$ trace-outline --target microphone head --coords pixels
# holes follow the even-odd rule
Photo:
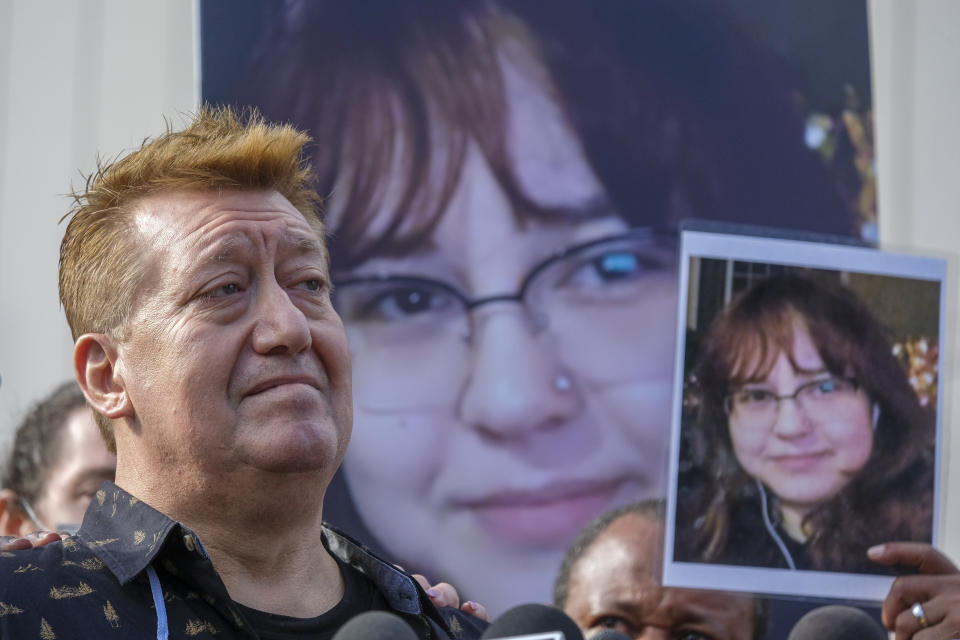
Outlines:
[[[788,640],[888,640],[888,634],[880,623],[861,610],[850,606],[832,605],[814,609],[806,614],[796,623],[788,636]]]
[[[375,610],[360,614],[351,619],[337,631],[332,640],[417,640],[416,633],[398,616],[388,612]]]
[[[592,636],[591,640],[630,640],[629,637],[622,633],[612,629],[607,629],[599,633],[599,634]]]
[[[562,636],[551,636],[566,640],[583,640],[582,634],[574,621],[559,608],[542,604],[523,604],[510,609],[496,619],[481,636],[481,640],[504,640],[537,634],[543,634],[544,640],[552,637],[544,634],[560,632]]]

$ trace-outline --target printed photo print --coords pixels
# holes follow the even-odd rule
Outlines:
[[[944,262],[931,258],[891,254],[860,247],[688,231],[682,239],[679,343],[668,539],[666,547],[665,584],[803,596],[881,600],[892,581],[891,568],[874,564],[865,553],[870,546],[891,541],[935,542],[936,529],[939,372],[938,355],[942,331]]]

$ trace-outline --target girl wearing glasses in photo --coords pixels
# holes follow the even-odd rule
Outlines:
[[[454,583],[464,595],[483,602],[494,616],[520,601],[547,600],[563,552],[578,531],[596,515],[620,504],[665,495],[676,306],[676,230],[683,217],[703,217],[849,235],[854,222],[817,158],[803,146],[803,123],[795,111],[795,95],[755,46],[744,40],[727,15],[706,3],[681,7],[672,2],[434,2],[287,2],[280,24],[266,37],[248,89],[267,117],[304,125],[317,141],[312,159],[327,203],[335,305],[347,328],[354,368],[355,426],[343,469],[348,492],[327,501],[325,516],[410,569]]]
[[[693,449],[694,458],[706,472],[701,491],[681,491],[678,513],[691,519],[677,528],[677,560],[796,569],[878,573],[888,570],[867,559],[867,548],[888,541],[930,541],[932,524],[934,415],[922,406],[883,329],[853,293],[837,283],[793,273],[763,279],[745,291],[712,323],[695,376],[699,399]]]

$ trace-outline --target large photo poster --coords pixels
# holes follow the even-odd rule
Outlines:
[[[205,2],[200,3],[203,98],[211,102],[255,105],[270,119],[295,122],[314,136],[311,154],[329,231],[335,305],[346,326],[353,360],[354,429],[346,460],[324,510],[326,519],[407,568],[455,584],[463,596],[483,602],[494,616],[519,602],[548,601],[565,549],[588,522],[609,509],[667,493],[677,299],[677,236],[682,221],[694,218],[811,232],[871,242],[876,231],[866,3],[675,2],[671,0],[514,2],[429,0],[414,2]]]

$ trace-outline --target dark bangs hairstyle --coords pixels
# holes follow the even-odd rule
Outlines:
[[[506,138],[509,115],[503,77],[504,59],[521,66],[553,98],[583,148],[586,160],[604,186],[611,209],[630,224],[670,232],[685,218],[703,218],[845,235],[853,234],[854,219],[818,158],[803,145],[803,120],[796,107],[796,91],[782,62],[751,42],[728,13],[712,1],[635,0],[520,2],[434,0],[362,2],[286,1],[277,20],[260,41],[239,97],[258,106],[269,119],[295,122],[317,140],[311,154],[320,193],[329,196],[332,265],[335,273],[346,271],[373,257],[399,257],[425,246],[458,184],[469,143],[475,143],[510,201],[519,227],[534,219],[563,220],[563,210],[535,203],[519,182]]]
[[[697,522],[697,556],[709,562],[725,555],[733,505],[744,500],[759,500],[756,482],[740,466],[733,450],[724,403],[728,393],[738,385],[764,379],[782,351],[797,371],[792,338],[798,322],[809,334],[829,373],[854,380],[878,411],[871,456],[864,467],[843,490],[810,513],[803,522],[812,531],[808,544],[815,570],[853,570],[866,564],[865,550],[874,544],[896,540],[930,541],[932,526],[934,414],[921,406],[904,369],[894,354],[886,331],[851,291],[833,280],[810,273],[792,273],[765,278],[742,293],[711,325],[695,377],[700,399],[694,449],[695,462],[706,469],[710,485]],[[770,493],[774,520],[779,512],[777,497]]]

